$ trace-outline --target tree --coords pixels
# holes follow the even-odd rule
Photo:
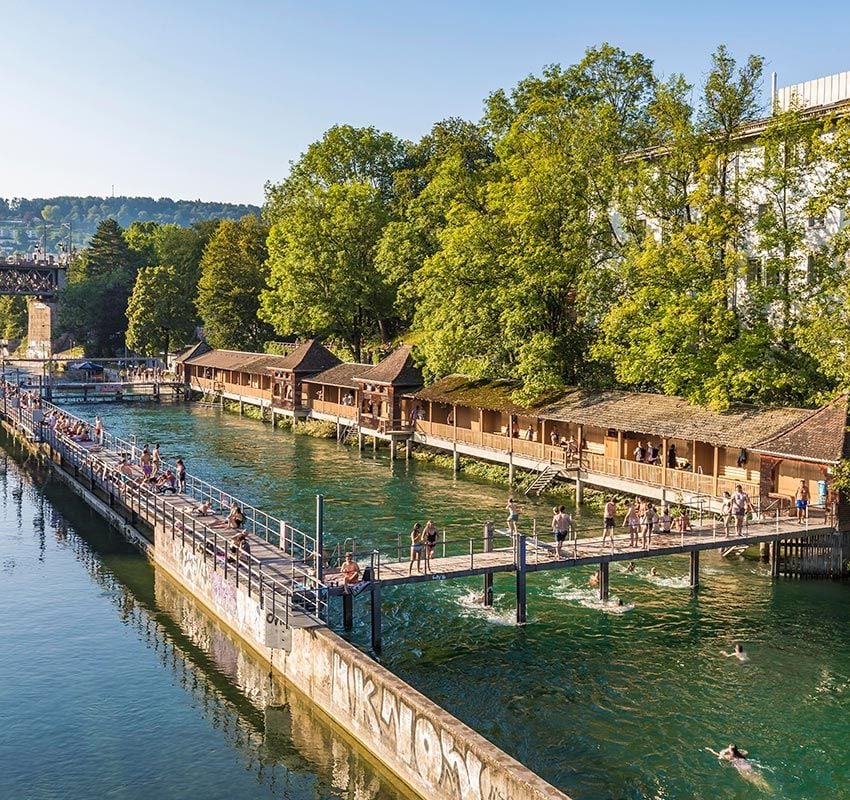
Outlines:
[[[625,242],[610,213],[618,198],[618,188],[634,167],[624,156],[645,139],[654,80],[650,62],[639,54],[630,55],[607,45],[588,51],[580,64],[567,68],[548,67],[541,78],[525,78],[509,96],[499,91],[489,98],[486,120],[497,160],[453,198],[445,214],[447,224],[438,235],[440,246],[416,274],[417,302],[414,324],[429,377],[457,371],[480,375],[508,375],[524,382],[520,400],[532,401],[588,374],[585,354],[594,323],[591,312],[597,300],[596,292]]]
[[[195,286],[187,284],[185,275],[175,266],[164,264],[145,268],[139,271],[127,308],[127,346],[148,355],[168,354],[174,345],[182,345],[189,341],[195,329],[195,314],[192,304],[190,291]]]
[[[95,356],[109,356],[122,348],[127,323],[125,314],[128,300],[135,281],[138,257],[129,247],[123,236],[124,231],[114,220],[108,219],[101,223],[89,246],[74,260],[68,283],[59,293],[59,318],[61,327],[84,345],[87,354]]]
[[[348,344],[356,361],[361,359],[365,339],[379,335],[386,341],[395,300],[395,285],[377,266],[376,259],[379,241],[393,213],[393,172],[401,166],[406,151],[402,142],[373,128],[359,129],[339,125],[327,132],[321,141],[311,145],[283,184],[267,187],[265,215],[272,225],[269,240],[270,287],[263,293],[261,316],[283,336],[319,334],[337,336]]]
[[[272,337],[272,329],[259,318],[259,296],[266,286],[269,272],[266,262],[268,255],[266,243],[268,227],[255,217],[247,216],[239,221],[226,220],[221,222],[205,249],[201,261],[201,269],[196,306],[203,323],[206,339],[213,347],[261,351],[265,341]]]

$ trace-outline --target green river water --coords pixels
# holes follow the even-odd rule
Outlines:
[[[633,575],[612,567],[611,590],[626,606],[600,605],[587,583],[588,569],[529,575],[528,625],[514,626],[513,576],[495,578],[496,608],[486,610],[474,603],[480,580],[454,581],[385,590],[383,664],[574,798],[850,798],[850,633],[847,584],[772,580],[761,563],[703,555],[701,593],[689,596],[686,558],[656,559],[657,577],[643,561]],[[6,459],[0,497],[0,709],[0,797],[182,797],[389,798],[406,796],[354,746],[340,739],[297,698],[286,701],[286,724],[262,706],[248,668],[227,669],[229,648],[216,645],[209,620],[186,630],[187,615],[152,567],[66,493]],[[312,526],[315,492],[326,494],[325,538],[393,548],[415,521],[431,517],[452,536],[479,531],[484,520],[503,519],[504,488],[415,461],[390,463],[387,455],[270,428],[258,422],[197,405],[104,405],[71,409],[84,416],[100,413],[108,429],[162,444],[164,456],[185,458],[189,470],[304,528]],[[755,786],[708,753],[733,741],[751,752],[767,785]],[[368,650],[368,600],[356,599],[352,642]],[[550,500],[525,503],[524,525],[536,516],[545,526]],[[751,656],[745,664],[719,655],[740,640]],[[339,608],[333,609],[330,624],[340,627]]]

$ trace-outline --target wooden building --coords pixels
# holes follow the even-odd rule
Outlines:
[[[297,416],[305,415],[307,411],[303,396],[303,381],[310,376],[321,372],[340,364],[340,360],[316,339],[310,339],[299,345],[283,359],[267,366],[273,380],[273,405],[277,408]]]
[[[360,426],[367,431],[376,431],[383,434],[403,429],[409,421],[408,400],[404,395],[422,386],[423,381],[421,371],[414,363],[409,345],[402,345],[375,366],[358,376],[355,380],[358,386],[358,402]]]

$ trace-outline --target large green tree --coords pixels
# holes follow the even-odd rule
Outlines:
[[[192,301],[192,292],[196,285],[187,283],[185,274],[181,273],[178,268],[168,263],[144,268],[139,271],[127,308],[127,346],[147,355],[168,354],[173,347],[184,344],[191,339],[195,329],[195,312]]]
[[[396,287],[393,278],[381,271],[376,262],[379,242],[393,214],[393,177],[405,159],[405,146],[393,136],[373,130],[339,125],[327,132],[321,141],[311,145],[282,184],[267,187],[267,202],[264,212],[271,225],[269,240],[269,289],[263,293],[261,314],[282,336],[319,334],[337,337],[349,347],[355,360],[361,360],[365,340],[379,337],[387,340],[393,320]]]
[[[241,221],[223,220],[206,246],[201,262],[201,276],[198,284],[197,309],[203,323],[207,341],[214,347],[261,351],[264,344],[272,335],[272,328],[259,318],[259,298],[266,285],[269,273],[267,264],[268,252],[266,242],[269,228],[256,217],[246,216]]]
[[[124,230],[112,219],[107,219],[100,224],[88,247],[74,261],[69,273],[69,283],[59,294],[59,318],[62,331],[71,333],[75,339],[83,344],[87,354],[95,356],[113,355],[123,347],[126,322],[125,310],[135,279],[139,261],[137,255],[128,245],[123,236]]]

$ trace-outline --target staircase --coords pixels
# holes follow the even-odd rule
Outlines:
[[[358,427],[356,420],[351,420],[341,424],[339,430],[337,439],[340,443],[345,444],[356,434]]]
[[[538,496],[552,486],[561,474],[561,469],[550,462],[540,471],[529,486],[525,490],[524,494],[527,496],[533,493]]]

